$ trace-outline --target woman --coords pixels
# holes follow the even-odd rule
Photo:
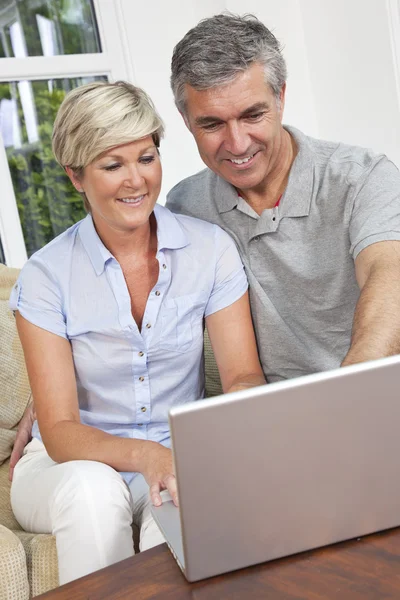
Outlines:
[[[85,85],[68,93],[59,110],[53,130],[53,152],[78,191],[82,193],[89,215],[32,256],[22,271],[10,300],[22,343],[37,413],[32,440],[15,469],[10,497],[15,515],[25,529],[35,532],[52,532],[56,539],[61,584],[133,555],[131,519],[140,526],[140,549],[146,549],[164,541],[151,515],[149,503],[160,504],[163,489],[178,503],[167,418],[170,407],[203,397],[203,317],[207,325],[225,393],[264,383],[251,322],[244,271],[232,239],[217,226],[187,217],[177,216],[156,203],[161,187],[161,166],[158,148],[163,132],[162,123],[146,93],[124,82],[112,84],[102,82]]]

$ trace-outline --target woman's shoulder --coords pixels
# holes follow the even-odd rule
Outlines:
[[[74,247],[76,236],[79,230],[80,225],[83,221],[79,221],[60,234],[40,249],[35,252],[27,261],[22,269],[21,274],[33,273],[38,270],[55,275],[58,273],[62,273],[65,267],[65,262],[69,260],[72,254],[72,248]]]
[[[41,260],[53,262],[57,262],[61,257],[65,256],[66,251],[74,245],[75,239],[83,220],[81,220],[71,226],[66,230],[54,238],[44,246],[33,254],[32,255],[28,262],[32,260]]]

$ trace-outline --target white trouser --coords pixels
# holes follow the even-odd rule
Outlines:
[[[99,462],[82,460],[58,464],[51,459],[40,441],[33,439],[25,449],[24,455],[16,465],[11,490],[11,503],[16,518],[26,531],[37,533],[52,533],[56,538],[60,585],[78,578],[126,558],[134,555],[131,522],[135,522],[140,528],[140,550],[146,550],[165,541],[150,513],[149,487],[141,474],[136,475],[129,487],[118,472],[109,466]]]

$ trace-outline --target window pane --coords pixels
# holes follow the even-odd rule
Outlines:
[[[43,246],[74,223],[85,216],[82,199],[70,182],[64,171],[58,164],[52,154],[51,143],[52,126],[59,106],[68,90],[94,80],[106,80],[106,77],[87,77],[85,78],[55,79],[43,81],[24,81],[5,83],[0,83],[0,125],[5,146],[28,256]]]
[[[5,48],[5,44],[4,35],[3,36],[0,30],[0,58],[3,58],[7,56]]]
[[[43,56],[51,56],[69,54],[77,54],[101,52],[100,44],[93,6],[91,0],[0,0],[0,35],[3,47],[3,55],[10,57]]]

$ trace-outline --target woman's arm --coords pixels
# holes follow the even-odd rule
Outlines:
[[[230,392],[266,384],[258,356],[256,342],[250,311],[248,293],[247,291],[241,298],[229,306],[210,315],[206,319],[206,324],[219,372],[224,393]]]
[[[176,483],[173,472],[171,451],[156,442],[120,438],[81,423],[80,418],[75,375],[72,353],[69,341],[32,324],[16,312],[16,322],[23,349],[40,431],[46,449],[51,458],[58,463],[73,460],[92,460],[102,462],[120,471],[139,472],[144,475],[149,486],[153,502],[161,505],[160,489],[167,489],[177,505]]]

